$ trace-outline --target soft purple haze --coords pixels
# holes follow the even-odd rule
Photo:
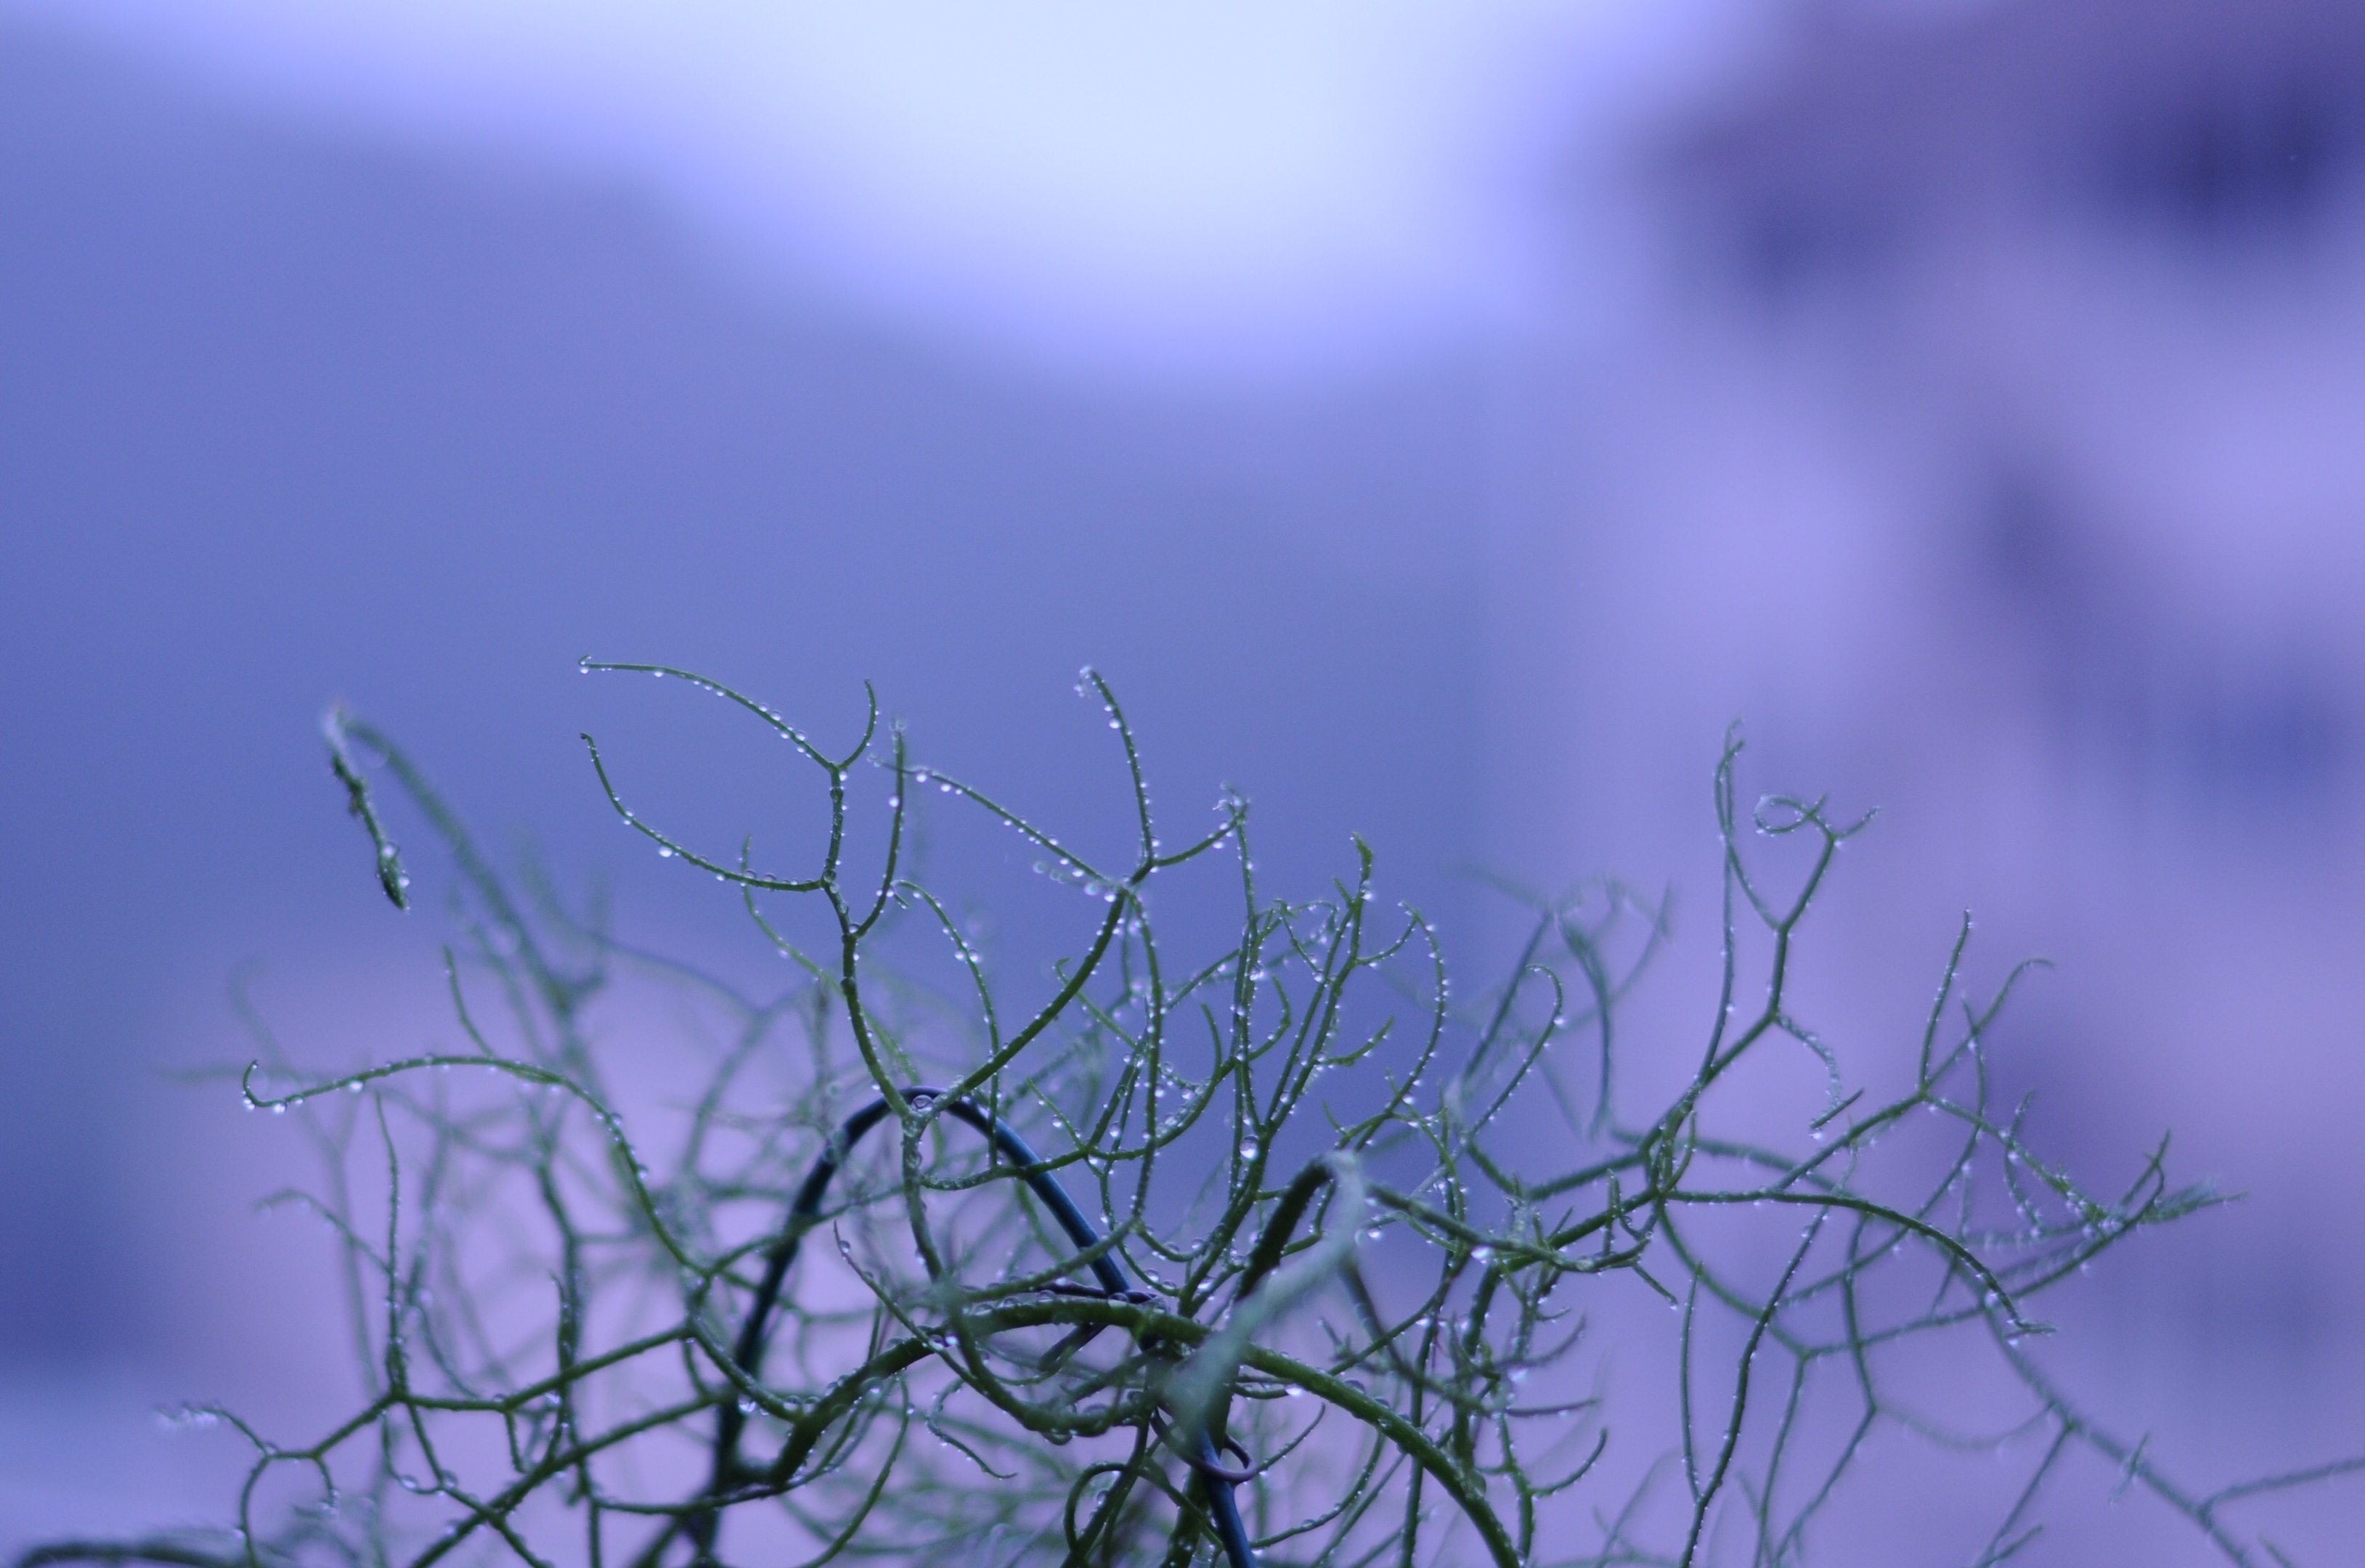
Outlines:
[[[257,4],[16,7],[0,29],[0,1548],[40,1531],[214,1517],[228,1457],[147,1418],[183,1396],[308,1413],[340,1347],[299,1310],[319,1278],[313,1239],[245,1217],[286,1160],[228,1092],[157,1075],[243,1052],[224,993],[246,959],[274,1020],[323,1058],[408,1049],[442,1025],[432,912],[398,924],[378,899],[311,727],[338,695],[406,738],[489,838],[614,874],[627,926],[696,943],[730,915],[619,843],[573,738],[588,727],[638,751],[652,790],[724,833],[768,805],[712,721],[575,677],[580,653],[703,667],[826,727],[874,680],[924,748],[1052,817],[1104,801],[1094,736],[1067,692],[1086,660],[1117,680],[1171,800],[1249,790],[1277,877],[1335,871],[1351,829],[1469,950],[1496,922],[1455,868],[1479,861],[1542,884],[1603,869],[1679,889],[1683,940],[1641,1005],[1638,1038],[1695,1039],[1712,995],[1709,771],[1726,722],[1747,722],[1753,781],[1884,808],[1807,938],[1813,1022],[1858,1060],[1904,1048],[1961,908],[1980,913],[1980,976],[2050,956],[1999,1043],[2046,1143],[2102,1186],[2171,1126],[2179,1167],[2253,1196],[2130,1250],[2063,1306],[2057,1361],[2198,1484],[2365,1447],[2360,875],[2365,828],[2365,28],[2333,3],[1696,6],[1671,19],[1442,6],[1079,33],[1052,7],[998,35],[920,9],[868,30],[712,6],[658,27],[626,8],[351,7],[338,28]],[[2094,1474],[2025,1562],[2212,1561]],[[2279,1515],[2302,1562],[2340,1562],[2356,1483]]]

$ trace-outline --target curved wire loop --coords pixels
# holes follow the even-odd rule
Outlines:
[[[804,1235],[817,1224],[829,1186],[858,1141],[890,1114],[890,1103],[882,1096],[847,1117],[818,1156],[795,1196],[780,1235],[767,1251],[765,1270],[732,1353],[741,1372],[751,1380],[758,1376],[771,1317]],[[1096,1249],[1104,1238],[1022,1136],[965,1098],[951,1097],[941,1088],[916,1086],[902,1091],[907,1103],[947,1102],[943,1114],[974,1129],[1007,1159],[1080,1251]],[[1220,1465],[1215,1438],[1202,1432],[1188,1461],[1230,1568],[1255,1568],[1256,1557],[1234,1494],[1244,1476]],[[709,1496],[720,1497],[730,1491],[747,1417],[735,1401],[724,1401],[719,1410]],[[1089,1264],[1103,1295],[1120,1298],[1139,1295],[1113,1255],[1104,1251]],[[700,1565],[712,1562],[720,1512],[710,1509],[684,1518]]]

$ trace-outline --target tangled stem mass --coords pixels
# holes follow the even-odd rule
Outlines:
[[[327,722],[333,763],[389,899],[407,906],[410,881],[371,788],[389,777],[451,858],[463,950],[448,960],[454,1015],[468,1047],[326,1074],[299,1071],[270,1040],[241,1082],[249,1105],[299,1114],[325,1162],[322,1190],[282,1195],[325,1218],[336,1240],[364,1395],[350,1417],[308,1444],[283,1445],[214,1407],[256,1456],[230,1531],[39,1547],[18,1563],[151,1561],[214,1568],[516,1560],[656,1568],[729,1562],[1068,1564],[1806,1562],[1871,1445],[1934,1434],[1901,1400],[1918,1346],[1960,1339],[2019,1392],[2036,1459],[1977,1561],[1998,1562],[2029,1539],[2039,1495],[2074,1449],[2102,1452],[2239,1564],[2265,1561],[2220,1505],[2358,1467],[2356,1462],[2197,1495],[2068,1403],[2028,1352],[2028,1302],[2131,1234],[2214,1201],[2168,1181],[2161,1148],[2114,1197],[2091,1194],[2024,1143],[2021,1111],[1992,1104],[1986,1042],[2012,981],[1983,1004],[1962,997],[1967,924],[1945,961],[1911,1072],[1877,1094],[1792,1014],[1793,937],[1855,824],[1787,797],[1739,812],[1731,739],[1714,780],[1723,853],[1723,986],[1694,1067],[1638,1118],[1620,1104],[1620,1004],[1665,932],[1664,912],[1607,882],[1541,899],[1507,981],[1456,1005],[1435,930],[1374,894],[1371,851],[1321,899],[1282,901],[1258,885],[1246,801],[1227,796],[1215,830],[1171,852],[1159,837],[1133,731],[1105,682],[1084,672],[1122,746],[1133,842],[1106,864],[909,753],[872,700],[857,744],[833,755],[757,700],[685,670],[586,664],[672,678],[725,699],[789,741],[827,798],[818,857],[785,874],[695,846],[630,809],[596,744],[589,760],[623,824],[729,886],[797,978],[768,994],[618,942],[535,883],[521,898],[393,741],[340,709]],[[926,786],[1022,839],[1051,882],[1082,895],[1064,957],[1006,975],[975,924],[910,872],[915,817]],[[1621,1423],[1590,1387],[1588,1316],[1644,1294],[1674,1306],[1668,1453],[1620,1473]],[[665,1102],[630,1104],[599,1008],[626,977],[667,987],[721,1038],[668,1058]],[[1213,874],[1238,886],[1229,931],[1184,958],[1153,916],[1153,879]],[[1813,1079],[1814,1110],[1781,1137],[1729,1089],[1764,1058]],[[1743,851],[1747,827],[1804,846],[1794,892],[1777,897]],[[848,809],[864,788],[887,797],[884,829],[856,834]],[[470,993],[499,998],[497,1028],[479,1027]]]

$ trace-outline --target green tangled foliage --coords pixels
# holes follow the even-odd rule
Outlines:
[[[757,700],[681,669],[586,663],[679,680],[724,699],[789,741],[827,796],[818,856],[788,874],[681,841],[630,807],[595,744],[589,760],[623,824],[730,888],[795,979],[766,995],[615,940],[537,882],[513,892],[418,768],[384,734],[339,710],[327,722],[334,767],[398,906],[410,885],[367,780],[388,777],[454,860],[462,947],[447,963],[461,1048],[328,1074],[300,1071],[268,1036],[241,1084],[250,1106],[305,1120],[326,1164],[320,1192],[283,1194],[333,1231],[365,1397],[312,1441],[283,1444],[214,1406],[187,1417],[236,1428],[255,1455],[233,1529],[140,1540],[57,1542],[18,1560],[373,1567],[502,1559],[610,1568],[870,1559],[920,1564],[1803,1563],[1822,1548],[1859,1462],[1883,1439],[1992,1449],[2014,1436],[2036,1457],[1972,1562],[2000,1563],[2034,1540],[2040,1497],[2076,1450],[2100,1453],[2237,1565],[2281,1557],[2227,1519],[2232,1503],[2365,1465],[2361,1460],[2197,1494],[2068,1402],[2027,1352],[2031,1301],[2131,1235],[2215,1201],[2169,1182],[2157,1151],[2113,1196],[2089,1192],[2023,1141],[2024,1109],[1993,1103],[1985,1040],[2007,994],[1964,999],[1965,923],[1911,1058],[1877,1093],[1792,1014],[1794,937],[1855,823],[1801,799],[1737,806],[1733,740],[1714,779],[1723,857],[1723,991],[1688,1064],[1620,1035],[1620,1004],[1664,935],[1664,913],[1615,883],[1527,902],[1533,922],[1505,984],[1457,999],[1432,926],[1374,891],[1370,850],[1322,898],[1275,899],[1257,881],[1246,801],[1227,795],[1212,832],[1170,849],[1159,834],[1130,725],[1104,681],[1084,674],[1120,745],[1134,826],[1124,857],[1104,863],[910,753],[871,702],[858,742],[835,754]],[[1004,975],[975,922],[908,873],[922,800],[998,823],[1079,906],[1065,958]],[[1675,1364],[1656,1416],[1611,1415],[1587,1320],[1649,1299]],[[1998,1369],[2023,1406],[2002,1432],[1965,1437],[1918,1408],[1913,1351],[1931,1342]],[[657,983],[707,1036],[652,1064],[609,1043],[599,1009],[627,976]],[[1237,886],[1230,935],[1187,956],[1160,932],[1152,887],[1194,875]],[[1802,847],[1791,892],[1777,894],[1745,852],[1753,831]],[[1770,1132],[1762,1075],[1805,1072],[1812,1112]],[[1638,1053],[1676,1088],[1635,1117],[1619,1099]],[[854,833],[849,805],[883,795],[884,829]]]

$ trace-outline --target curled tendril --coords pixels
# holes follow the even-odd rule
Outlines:
[[[1227,793],[1212,832],[1164,848],[1131,721],[1098,673],[1079,681],[1116,734],[1110,782],[1130,801],[1129,845],[1103,859],[911,754],[871,693],[839,752],[739,690],[684,669],[584,662],[720,698],[790,743],[779,753],[806,782],[812,851],[782,875],[692,843],[624,805],[632,767],[588,744],[596,782],[628,831],[725,884],[792,976],[770,991],[621,942],[536,881],[515,892],[398,745],[340,708],[325,722],[333,767],[398,905],[410,884],[362,765],[382,768],[452,862],[459,933],[446,961],[455,1024],[467,1045],[323,1074],[298,1069],[262,1027],[240,1092],[313,1141],[325,1180],[271,1206],[327,1222],[366,1395],[349,1418],[297,1445],[203,1406],[253,1454],[231,1531],[39,1546],[17,1560],[271,1568],[315,1562],[423,1568],[460,1553],[661,1568],[722,1563],[760,1518],[808,1562],[1065,1561],[1071,1563],[1493,1562],[1698,1562],[1720,1532],[1767,1564],[1806,1562],[1824,1522],[1876,1442],[1968,1441],[1906,1401],[1913,1346],[1982,1358],[2041,1451],[1977,1561],[2011,1557],[2080,1448],[2181,1515],[2226,1562],[2261,1567],[2276,1554],[2227,1519],[2228,1506],[2365,1473],[2365,1457],[2200,1491],[2068,1398],[2031,1352],[2026,1305],[2135,1233],[2217,1201],[2169,1180],[2164,1142],[2115,1193],[2089,1189],[2028,1143],[2021,1109],[1994,1102],[1987,1057],[2004,997],[1965,998],[1966,920],[1900,1090],[1884,1098],[1794,1012],[1795,935],[1844,842],[1866,826],[1817,799],[1769,795],[1742,812],[1731,736],[1712,791],[1723,845],[1723,975],[1710,1028],[1680,1057],[1620,1027],[1622,1004],[1670,931],[1665,908],[1599,881],[1554,899],[1498,882],[1531,919],[1501,985],[1454,993],[1428,922],[1375,893],[1371,848],[1321,897],[1278,899],[1255,876],[1246,801]],[[916,877],[907,853],[925,803],[1014,834],[1075,902],[1044,969],[1004,963],[954,895]],[[619,986],[663,990],[711,1041],[668,1047],[662,1096],[612,1069],[633,1039],[595,1006]],[[1596,1383],[1595,1318],[1656,1332],[1676,1372],[1655,1409],[1613,1405]],[[1234,937],[1207,950],[1166,936],[1149,884],[1172,874],[1223,878],[1239,899]],[[1734,1092],[1743,1067],[1801,1078],[1798,1125],[1772,1126]],[[1655,1102],[1621,1104],[1617,1058],[1642,1050],[1694,1065]],[[1743,827],[1806,846],[1806,869],[1783,891],[1753,860]],[[285,1516],[263,1507],[288,1476],[307,1479]]]

